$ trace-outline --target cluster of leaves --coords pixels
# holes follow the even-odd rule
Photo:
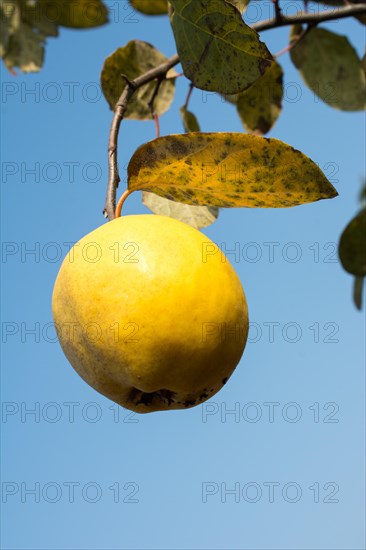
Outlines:
[[[206,226],[215,221],[220,207],[289,207],[336,196],[337,192],[317,166],[302,153],[277,140],[264,137],[273,127],[281,112],[284,89],[282,66],[259,38],[255,28],[246,25],[243,15],[251,0],[129,0],[131,7],[147,16],[165,15],[173,31],[182,70],[190,85],[190,93],[194,87],[219,94],[235,107],[247,133],[201,133],[197,116],[188,110],[189,93],[180,113],[185,134],[155,139],[139,148],[130,161],[128,172],[128,189],[143,191],[143,202],[154,212],[175,217],[198,228]],[[288,48],[293,63],[312,92],[331,107],[345,111],[358,111],[366,109],[366,58],[360,59],[347,37],[327,30],[313,22],[305,27],[297,23],[291,27]],[[45,37],[58,35],[58,26],[89,28],[108,22],[107,8],[101,0],[1,0],[2,37],[0,46],[5,63],[11,71],[16,66],[23,71],[35,71],[42,67]],[[119,48],[106,59],[101,74],[102,91],[110,107],[117,115],[123,93],[130,82],[151,70],[168,63],[167,58],[152,45],[139,40],[134,40]],[[172,105],[178,74],[170,68],[135,89],[123,111],[123,117],[129,119],[150,120],[165,113]],[[345,230],[340,243],[340,256],[344,267],[358,278],[356,288],[360,288],[359,278],[365,275],[365,253],[360,235],[365,223],[365,208]],[[344,6],[344,0],[321,0],[323,5]],[[365,24],[365,15],[356,15],[361,24]],[[360,303],[360,291],[356,290],[356,303]],[[281,12],[277,10],[277,21],[281,20]]]
[[[256,76],[250,69],[249,56],[237,56],[242,52],[249,53],[248,49],[241,47],[244,41],[250,42],[253,37],[253,31],[247,26],[231,20],[229,8],[223,4],[233,4],[242,16],[249,4],[249,0],[228,0],[224,2],[177,2],[171,1],[174,9],[171,19],[180,58],[185,76],[190,79],[197,88],[216,91],[223,94],[227,100],[236,105],[240,117],[246,130],[264,135],[272,128],[281,111],[283,94],[283,72],[279,63],[266,55],[259,44],[250,52],[254,56],[272,60],[268,70]],[[366,106],[366,83],[365,74],[366,56],[361,61],[348,38],[313,25],[305,29],[300,25],[293,25],[290,34],[290,53],[292,61],[299,71],[305,83],[315,95],[332,107],[347,111],[357,111],[364,110]],[[168,2],[161,0],[130,0],[133,6],[146,15],[160,15],[168,12]],[[344,0],[325,0],[320,3],[332,6],[344,6]],[[226,41],[226,33],[234,33],[232,41]],[[366,16],[356,16],[361,22],[365,23]],[[228,68],[227,72],[221,72],[223,64]],[[220,37],[220,30],[224,33]]]
[[[213,222],[218,212],[214,207],[285,207],[337,196],[336,191],[314,163],[303,154],[276,140],[261,137],[272,129],[281,111],[283,94],[283,70],[253,29],[245,24],[242,16],[250,0],[194,1],[179,0],[148,2],[141,0],[130,3],[145,15],[169,15],[183,72],[194,87],[220,94],[236,107],[244,127],[250,134],[201,134],[197,117],[184,106],[180,110],[185,132],[194,132],[189,136],[169,136],[155,140],[139,148],[130,161],[128,172],[129,190],[142,189],[144,203],[155,212],[172,215],[200,228]],[[291,59],[307,85],[315,95],[332,107],[346,111],[360,111],[366,108],[365,56],[361,61],[348,38],[313,25],[294,25],[290,30],[289,47]],[[113,110],[123,90],[119,76],[121,72],[132,79],[150,69],[148,58],[154,66],[165,61],[161,54],[148,43],[134,41],[119,49],[106,60],[101,77],[103,91]],[[340,255],[344,268],[356,276],[355,303],[360,308],[362,279],[365,274],[365,208],[345,230],[340,242]],[[126,118],[151,119],[153,88],[150,83],[137,91],[125,114]],[[165,81],[154,101],[154,112],[161,115],[171,106],[174,93],[174,78]],[[321,3],[340,6],[345,3],[341,0]],[[365,22],[362,15],[359,22]]]
[[[80,29],[96,27],[108,22],[108,10],[101,0],[46,0],[1,0],[0,7],[0,52],[6,66],[14,74],[15,66],[24,72],[32,72],[39,71],[43,65],[44,57],[45,42],[48,37],[58,37],[58,26]]]

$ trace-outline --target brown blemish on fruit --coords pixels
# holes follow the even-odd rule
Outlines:
[[[130,393],[129,400],[135,403],[135,405],[143,405],[148,406],[155,401],[166,403],[169,406],[175,402],[174,397],[175,393],[170,390],[164,389],[159,390],[154,392],[144,392],[136,388],[133,388]]]

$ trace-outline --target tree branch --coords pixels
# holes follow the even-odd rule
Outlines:
[[[344,7],[336,9],[322,11],[317,13],[301,12],[295,15],[287,16],[282,15],[280,20],[275,19],[277,18],[270,19],[253,24],[252,28],[258,32],[284,26],[287,26],[295,24],[317,23],[359,15],[366,14],[366,3],[361,4],[350,4]]]
[[[108,147],[108,158],[109,174],[106,199],[105,203],[104,214],[110,220],[114,219],[115,215],[116,201],[116,192],[120,181],[120,177],[118,169],[117,155],[118,147],[118,136],[121,123],[129,102],[137,89],[157,78],[161,78],[165,74],[175,65],[179,63],[179,58],[177,54],[170,58],[164,63],[131,81],[123,75],[123,77],[126,81],[126,85],[116,105],[110,131]]]
[[[272,0],[273,6],[274,4],[275,18],[277,22],[278,22],[282,20],[282,14],[281,9],[279,4],[279,0]]]
[[[163,79],[167,72],[171,68],[179,63],[179,58],[176,53],[164,63],[151,70],[131,81],[124,74],[123,77],[126,81],[126,85],[116,105],[111,127],[108,146],[108,156],[109,174],[104,214],[110,220],[115,219],[116,199],[116,194],[120,179],[117,161],[117,148],[118,136],[121,123],[129,102],[137,89],[146,84],[156,79]],[[366,3],[361,4],[349,4],[344,7],[332,10],[327,10],[316,13],[311,13],[303,11],[296,15],[288,16],[281,15],[268,20],[258,22],[252,25],[252,28],[258,32],[275,28],[297,24],[317,24],[323,22],[349,17],[366,14]]]

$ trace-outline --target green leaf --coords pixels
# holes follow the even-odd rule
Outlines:
[[[356,52],[345,36],[338,35],[325,29],[313,28],[290,51],[291,58],[308,87],[325,102],[335,108],[346,111],[358,111],[366,108],[366,77]],[[291,41],[302,32],[301,26],[297,25],[291,31]]]
[[[39,71],[43,64],[44,58],[44,52],[45,38],[51,36],[55,38],[58,34],[58,25],[76,28],[88,28],[98,26],[108,21],[108,10],[101,0],[5,0],[0,3],[1,28],[0,51],[6,65],[12,73],[15,67],[19,67],[24,72],[32,72]]]
[[[200,130],[199,124],[196,117],[193,113],[189,111],[188,111],[184,106],[180,108],[180,113],[182,120],[185,132],[199,132]]]
[[[355,277],[354,282],[353,293],[353,297],[354,303],[357,309],[360,310],[362,309],[362,301],[363,289],[364,277]]]
[[[21,4],[22,21],[31,27],[31,28],[36,29],[39,33],[45,37],[54,37],[58,36],[58,24],[53,20],[48,12],[45,0],[38,0],[37,3],[26,1]]]
[[[15,2],[1,2],[0,5],[0,53],[2,58],[7,50],[11,34],[14,32],[15,28],[19,26],[19,15],[17,18],[17,14],[19,14],[19,10],[16,10]]]
[[[129,0],[132,7],[138,11],[146,15],[166,15],[168,11],[168,5],[167,0]]]
[[[221,94],[223,99],[227,102],[231,104],[236,105],[238,96],[240,94]]]
[[[97,27],[108,23],[108,10],[102,0],[41,0],[44,12],[48,14],[49,19],[64,27],[84,29]]]
[[[340,238],[339,245],[339,255],[343,268],[348,272],[359,277],[366,275],[366,208],[364,208],[351,221],[346,227]]]
[[[36,72],[40,70],[43,65],[44,59],[44,43],[43,39],[25,24],[21,22],[19,26],[19,30],[11,36],[4,59],[6,65],[10,70],[14,67],[19,67],[22,72]]]
[[[366,198],[366,182],[365,182],[362,187],[359,196],[359,200],[362,206],[364,202],[365,204]]]
[[[143,190],[153,192],[168,199],[194,205],[225,207],[288,207],[337,196],[336,191],[316,164],[299,151],[280,141],[247,134],[235,133],[188,133],[190,134],[172,135],[159,138],[139,147],[132,157],[128,167],[128,186],[130,190]]]
[[[149,192],[143,192],[143,204],[156,214],[172,217],[181,221],[197,229],[203,228],[208,226],[215,222],[219,214],[219,209],[214,207],[198,206],[189,205],[170,200]]]
[[[16,66],[23,72],[34,72],[39,71],[43,64],[44,56],[44,35],[33,29],[26,23],[22,19],[22,13],[19,4],[13,1],[1,2],[1,14],[2,23],[5,27],[5,31],[1,46],[3,60],[8,69],[12,72]]]
[[[257,80],[248,90],[238,94],[236,101],[237,109],[240,117],[246,129],[259,134],[266,134],[272,127],[276,121],[282,109],[283,85],[283,72],[281,67],[276,61],[265,73],[262,77]]]
[[[362,56],[361,63],[362,67],[365,74],[366,76],[366,51],[363,57]]]
[[[235,6],[242,15],[246,9],[247,5],[248,5],[250,0],[225,0],[229,3]]]
[[[126,74],[130,81],[151,69],[165,62],[167,58],[150,44],[142,41],[132,40],[127,45],[116,50],[113,54],[106,58],[102,71],[101,78],[101,84],[104,95],[113,111],[116,104],[125,87],[125,83],[120,74]],[[137,90],[127,108],[125,118],[145,120],[152,120],[151,112],[148,104],[152,97],[157,83],[153,81]],[[159,89],[159,93],[154,102],[154,109],[156,114],[160,115],[168,110],[174,98],[175,84],[174,79],[169,79],[163,81]]]
[[[185,76],[198,88],[225,94],[234,94],[242,91],[254,83],[272,63],[273,59],[264,43],[260,41],[256,32],[245,24],[238,9],[223,0],[171,0],[174,10],[171,21],[178,52]]]
[[[362,15],[357,15],[356,18],[361,24],[366,25],[366,15],[364,14],[360,14]]]

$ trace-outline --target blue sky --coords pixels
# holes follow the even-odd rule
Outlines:
[[[64,356],[52,332],[51,297],[55,278],[69,245],[103,223],[102,213],[107,177],[107,140],[112,114],[99,90],[99,75],[106,56],[135,37],[152,43],[168,57],[176,51],[166,18],[149,19],[125,9],[127,2],[108,2],[114,9],[111,23],[103,28],[82,32],[61,29],[60,37],[48,42],[44,69],[38,74],[13,77],[2,68],[2,243],[2,345],[2,548],[7,549],[130,549],[361,550],[365,543],[364,503],[365,429],[364,313],[357,312],[351,300],[352,278],[341,269],[336,251],[339,235],[358,208],[358,196],[365,170],[364,114],[338,112],[316,99],[303,83],[287,54],[279,57],[285,73],[285,97],[282,114],[270,135],[295,146],[317,162],[338,190],[339,198],[289,209],[223,209],[217,222],[203,231],[227,252],[242,282],[249,306],[251,329],[245,353],[229,383],[210,402],[186,411],[134,416],[97,393],[79,378]],[[203,131],[243,131],[234,108],[213,95],[194,90],[189,108],[197,114]],[[154,123],[127,121],[122,124],[119,163],[123,170],[137,146],[154,138]],[[179,111],[187,91],[188,81],[178,78],[175,101],[170,111],[161,118],[161,134],[182,132]],[[332,31],[349,35],[360,56],[364,50],[364,29],[358,22],[345,20],[325,25]],[[273,54],[287,45],[288,28],[261,33]],[[146,213],[137,192],[126,201],[124,214]]]

